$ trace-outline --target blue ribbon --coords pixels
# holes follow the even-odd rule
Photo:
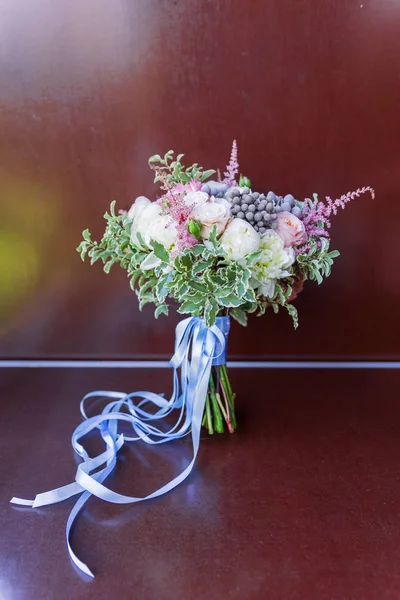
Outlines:
[[[168,492],[185,480],[192,470],[198,452],[201,426],[210,374],[212,365],[220,365],[226,362],[227,339],[230,325],[229,317],[218,317],[215,326],[206,327],[204,320],[198,317],[190,317],[179,323],[176,328],[175,351],[170,363],[174,370],[172,395],[169,401],[155,393],[143,391],[128,394],[112,391],[93,391],[84,396],[80,405],[81,413],[85,420],[76,428],[72,436],[72,447],[83,460],[78,466],[74,482],[37,495],[34,500],[30,500],[13,497],[11,503],[35,508],[60,502],[77,494],[81,494],[69,516],[66,527],[66,541],[69,554],[75,565],[87,575],[95,577],[89,568],[75,554],[70,545],[70,534],[75,519],[87,500],[92,495],[111,503],[126,504],[138,502],[159,496]],[[115,467],[118,450],[127,442],[142,440],[148,444],[162,444],[182,437],[191,432],[193,451],[192,461],[182,472],[168,483],[145,497],[134,497],[118,494],[102,484]],[[85,435],[97,428],[105,444],[105,451],[91,459],[80,442]],[[86,400],[96,397],[112,399],[98,416],[88,417],[85,408]],[[170,414],[175,408],[179,410],[177,420],[173,427],[165,432],[154,423]],[[129,423],[135,435],[129,436],[118,432],[118,425],[121,421]],[[152,412],[144,408],[146,404],[155,405],[158,410]],[[133,400],[138,398],[142,398],[136,405]]]

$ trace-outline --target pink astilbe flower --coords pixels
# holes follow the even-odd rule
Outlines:
[[[184,193],[176,193],[170,190],[163,197],[159,199],[163,208],[163,213],[169,215],[175,225],[178,236],[177,245],[173,254],[176,254],[180,252],[185,248],[189,248],[198,243],[197,238],[187,230],[187,223],[193,207],[187,205],[184,200]]]
[[[237,185],[236,178],[235,180],[236,176],[239,172],[238,153],[237,143],[236,140],[233,140],[232,148],[229,163],[226,168],[226,173],[225,171],[224,176],[223,183],[224,183],[231,187]]]
[[[189,248],[199,243],[196,237],[187,230],[186,223],[185,224],[181,224],[176,227],[178,234],[178,238],[176,247],[173,255],[179,254],[181,252],[186,248]]]
[[[326,197],[326,201],[327,203],[324,207],[324,213],[328,220],[331,214],[336,215],[339,207],[340,208],[344,209],[346,204],[355,198],[358,197],[367,192],[371,194],[372,199],[376,198],[374,189],[369,186],[365,186],[367,187],[360,188],[355,191],[342,195],[339,199],[332,201],[330,197]]]
[[[365,193],[369,192],[374,199],[375,193],[371,186],[367,186],[348,193],[333,201],[330,197],[326,197],[326,203],[315,200],[314,201],[306,200],[303,208],[303,222],[308,239],[313,238],[322,238],[320,237],[330,238],[328,230],[331,226],[330,216],[337,214],[338,208],[344,209],[347,203]],[[309,243],[297,249],[297,253],[306,253],[310,248]]]
[[[187,205],[184,199],[187,192],[198,191],[201,187],[201,183],[195,180],[191,180],[188,184],[184,184],[175,185],[171,184],[165,172],[151,163],[149,163],[151,169],[155,172],[162,182],[161,188],[167,192],[155,202],[162,207],[162,211],[164,215],[169,215],[177,231],[177,241],[176,246],[171,254],[175,256],[185,248],[189,248],[199,243],[197,238],[187,230],[187,223],[193,208]]]
[[[308,242],[303,245],[299,246],[295,248],[295,253],[296,255],[301,254],[306,254],[311,250],[312,246],[310,242]]]

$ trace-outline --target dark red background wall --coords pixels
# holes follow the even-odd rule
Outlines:
[[[83,265],[75,251],[82,229],[90,227],[98,239],[102,230],[102,215],[112,199],[127,208],[137,194],[154,194],[152,175],[145,164],[149,155],[172,148],[209,167],[226,165],[233,136],[238,139],[242,170],[251,177],[254,189],[293,193],[300,198],[315,192],[334,196],[366,184],[376,187],[376,201],[364,196],[337,217],[333,230],[333,246],[342,252],[330,279],[320,287],[310,283],[299,299],[300,329],[295,333],[286,314],[253,319],[246,331],[235,326],[231,341],[231,357],[336,358],[400,358],[399,182],[400,162],[400,4],[399,0],[271,0],[257,1],[87,0],[5,0],[0,6],[0,279],[0,354],[1,358],[166,357],[171,354],[176,315],[153,322],[151,307],[141,313],[121,269],[106,277],[98,266]]]

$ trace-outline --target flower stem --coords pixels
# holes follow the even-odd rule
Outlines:
[[[233,394],[225,363],[224,365],[212,367],[210,374],[208,393],[206,398],[205,409],[202,422],[202,426],[206,427],[209,433],[213,434],[214,432],[223,433],[225,428],[224,421],[229,432],[232,433],[236,430],[236,420],[234,408],[234,401],[235,395]]]
[[[228,401],[227,392],[225,388],[224,387],[224,383],[221,379],[221,388],[222,394],[224,398],[226,410],[226,414],[225,418],[228,428],[229,432],[232,433],[234,432],[234,428],[232,422],[233,419],[234,421],[234,414],[231,410],[231,408]]]
[[[225,364],[220,366],[220,371],[222,387],[226,394],[226,398],[228,402],[230,408],[230,412],[232,424],[233,429],[236,429],[236,420],[234,406],[234,400],[235,396],[232,391],[227,370]]]
[[[209,393],[211,400],[213,410],[214,422],[215,430],[219,433],[223,433],[224,430],[222,417],[220,407],[218,401],[215,383],[213,376],[211,371],[210,374],[209,388]]]
[[[214,433],[212,421],[211,409],[210,400],[209,394],[207,394],[206,403],[206,414],[207,428],[210,435]]]

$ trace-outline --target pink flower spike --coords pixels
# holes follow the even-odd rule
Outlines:
[[[369,192],[372,198],[375,198],[375,190],[369,186],[357,189],[357,190],[343,195],[334,201],[330,197],[326,197],[326,203],[315,200],[311,203],[311,207],[306,200],[303,210],[303,222],[305,229],[308,238],[318,238],[323,237],[330,238],[329,233],[325,230],[331,227],[330,217],[337,214],[338,208],[344,209],[347,203],[365,193]]]
[[[177,245],[175,249],[174,256],[185,248],[189,248],[198,243],[196,237],[187,231],[187,223],[193,208],[185,203],[185,192],[174,192],[173,190],[169,190],[161,199],[162,201],[163,213],[169,215],[175,225],[178,236]]]
[[[231,187],[237,185],[236,178],[235,180],[236,176],[239,172],[238,153],[237,143],[236,140],[233,140],[232,148],[229,163],[226,168],[226,173],[225,171],[224,176],[223,183],[224,183]]]
[[[344,209],[346,204],[355,198],[358,197],[367,192],[371,194],[372,199],[376,198],[374,189],[369,186],[361,188],[343,195],[334,201],[330,197],[326,197],[326,205],[324,208],[324,214],[328,219],[331,214],[336,215],[338,208]]]

